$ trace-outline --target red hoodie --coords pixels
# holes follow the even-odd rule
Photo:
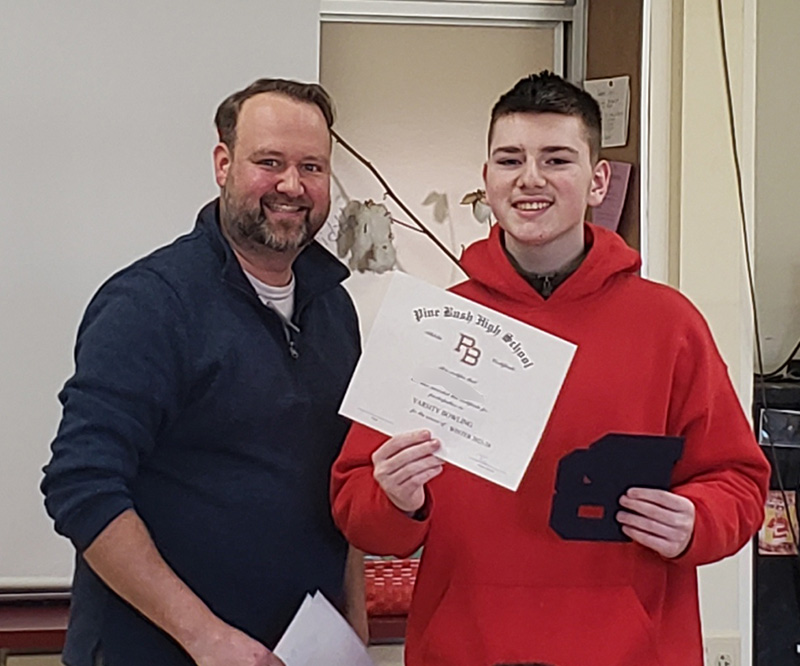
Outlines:
[[[639,256],[614,233],[587,224],[588,255],[577,270],[545,301],[511,266],[501,245],[499,228],[466,251],[461,262],[471,279],[453,288],[456,293],[578,344],[578,349],[546,429],[517,492],[512,492],[450,465],[428,485],[427,519],[416,521],[394,507],[372,477],[371,454],[387,437],[366,427],[354,424],[333,470],[332,493],[334,518],[351,543],[370,553],[406,556],[425,544],[408,623],[405,658],[408,666],[490,666],[497,663],[542,661],[560,666],[699,666],[703,664],[695,566],[731,556],[749,540],[761,523],[770,468],[756,443],[705,321],[680,292],[638,277]],[[693,540],[684,555],[671,561],[636,543],[565,541],[548,526],[558,461],[570,451],[585,448],[609,432],[684,436],[684,451],[673,472],[671,490],[692,500],[697,510]]]

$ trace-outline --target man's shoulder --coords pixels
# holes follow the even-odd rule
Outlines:
[[[208,280],[215,265],[221,266],[207,240],[200,229],[196,228],[190,232],[182,235],[165,245],[156,249],[113,274],[104,285],[124,283],[133,286],[138,284],[147,285],[152,288],[153,283],[160,283],[181,291],[197,282]]]
[[[114,273],[103,282],[90,299],[83,317],[81,330],[91,323],[126,318],[131,325],[139,326],[147,322],[149,326],[174,325],[183,320],[188,313],[197,310],[197,304],[207,298],[214,280],[219,281],[219,263],[210,244],[198,226],[192,231],[153,251]]]

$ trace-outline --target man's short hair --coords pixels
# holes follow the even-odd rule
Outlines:
[[[220,141],[233,151],[236,141],[236,131],[239,114],[244,102],[254,96],[271,92],[281,94],[296,101],[315,105],[321,112],[329,129],[333,126],[334,118],[333,101],[321,85],[313,83],[304,83],[292,80],[276,78],[260,78],[245,88],[230,95],[219,106],[216,112],[214,120]]]
[[[521,113],[553,113],[579,117],[585,128],[592,160],[596,160],[599,154],[601,135],[601,114],[599,106],[596,101],[590,94],[559,76],[543,69],[539,74],[532,74],[518,81],[513,88],[501,96],[492,109],[488,139],[490,145],[495,124],[498,119],[509,115]]]

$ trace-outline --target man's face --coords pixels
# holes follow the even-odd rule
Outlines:
[[[219,143],[214,152],[216,178],[221,190],[221,222],[227,235],[239,249],[255,251],[266,248],[274,252],[295,254],[310,241],[325,222],[330,208],[330,171],[331,137],[322,113],[314,104],[299,102],[278,93],[264,93],[245,100],[238,117],[234,150]]]
[[[583,224],[586,207],[598,205],[606,194],[609,172],[608,164],[602,160],[593,166],[585,129],[579,117],[550,113],[519,113],[500,117],[494,125],[488,159],[484,167],[484,178],[488,203],[505,234],[506,248],[516,257],[518,250],[524,253],[526,248],[553,249],[562,254],[578,253],[583,247]]]

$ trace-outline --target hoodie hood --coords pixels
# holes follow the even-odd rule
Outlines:
[[[502,301],[523,301],[530,307],[532,299],[552,305],[562,302],[574,301],[601,291],[609,282],[629,276],[637,276],[641,263],[640,255],[626,244],[618,234],[587,222],[584,226],[587,255],[579,267],[547,300],[543,299],[523,277],[517,273],[507,257],[502,244],[502,229],[496,223],[492,228],[489,238],[476,242],[466,249],[461,258],[460,263],[472,282],[477,283],[494,293]],[[461,293],[462,289],[459,284],[454,291]]]

